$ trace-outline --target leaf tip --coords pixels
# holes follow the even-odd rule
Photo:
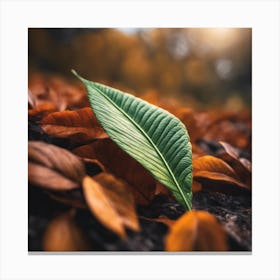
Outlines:
[[[74,69],[71,69],[72,74],[82,81],[84,81],[84,77],[83,79]]]

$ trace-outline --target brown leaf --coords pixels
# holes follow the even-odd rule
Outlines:
[[[222,160],[213,156],[207,155],[193,159],[193,167],[194,173],[197,171],[202,171],[200,170],[214,172],[224,174],[237,179],[238,177],[232,168],[232,167]]]
[[[175,115],[185,124],[188,130],[188,132],[190,136],[191,142],[193,142],[193,143],[198,139],[202,137],[203,133],[203,129],[200,128],[197,121],[193,110],[189,108],[183,108],[179,109],[177,108]]]
[[[250,193],[250,187],[243,183],[238,180],[224,174],[219,173],[215,172],[207,171],[200,170],[193,173],[193,175],[194,179],[202,184],[203,189],[204,189],[226,193],[235,194],[246,193]]]
[[[83,158],[90,158],[99,160],[105,167],[107,172],[111,173],[117,177],[122,179],[126,181],[131,188],[135,198],[136,203],[141,204],[147,204],[154,196],[155,192],[156,182],[149,172],[143,167],[135,160],[123,151],[110,139],[100,139],[90,144],[79,147],[73,150],[73,152]]]
[[[235,148],[231,145],[230,144],[223,141],[219,141],[219,144],[223,147],[225,151],[230,157],[234,159],[238,159],[239,157],[239,150],[236,148]]]
[[[166,238],[165,243],[165,249],[168,251],[227,251],[227,246],[226,235],[224,230],[213,215],[205,211],[191,211],[186,213],[178,219],[175,223],[171,228]]]
[[[231,165],[242,181],[251,187],[251,174],[252,170],[251,163],[250,161],[244,158],[240,157],[240,150],[234,147],[228,143],[221,141],[219,142],[225,151],[220,153],[220,157],[221,157]]]
[[[88,238],[85,234],[77,225],[74,220],[74,216],[75,212],[72,210],[68,212],[63,214],[62,214],[55,218],[49,223],[43,236],[42,246],[44,251],[85,251],[90,250],[90,244]]]
[[[43,105],[50,104],[56,107],[56,111],[61,111],[65,110],[66,106],[67,106],[66,101],[63,95],[52,83],[47,75],[43,75],[38,73],[34,75],[31,74],[29,77],[28,86],[31,91],[36,98],[36,105],[38,106]]]
[[[43,104],[45,105],[40,105],[34,108],[28,110],[28,116],[29,120],[32,120],[37,121],[41,119],[51,113],[56,111],[57,109],[54,105],[50,104]]]
[[[124,182],[107,173],[102,173],[93,177],[86,176],[83,181],[83,188],[86,201],[91,211],[102,224],[123,238],[126,236],[125,227],[135,231],[139,231],[139,225],[137,216],[135,211],[134,200],[129,188]]]
[[[164,195],[173,200],[174,200],[174,198],[171,192],[167,187],[162,184],[158,182],[156,184],[155,195]]]
[[[74,141],[78,143],[86,143],[93,140],[101,138],[107,138],[107,135],[99,124],[97,120],[90,107],[88,107],[75,111],[70,111],[56,112],[49,115],[42,119],[41,124],[43,130],[47,133],[53,136],[60,138],[69,138]]]
[[[83,163],[80,159],[70,152],[62,148],[49,144],[43,142],[33,141],[29,141],[28,146],[28,157],[29,161],[28,166],[28,179],[31,184],[45,188],[53,190],[58,190],[63,191],[68,190],[79,187],[82,179],[85,175],[85,171]]]

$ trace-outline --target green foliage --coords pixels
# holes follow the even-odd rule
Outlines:
[[[98,83],[89,81],[81,77],[73,70],[72,71],[84,84],[87,90],[90,103],[95,114],[100,123],[112,140],[126,152],[144,166],[157,180],[170,189],[177,201],[188,210],[191,210],[192,204],[192,194],[191,190],[192,184],[192,154],[191,145],[188,133],[183,123],[173,115],[166,111],[131,95]]]

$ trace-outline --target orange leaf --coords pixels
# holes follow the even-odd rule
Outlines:
[[[29,161],[28,168],[28,178],[29,182],[36,186],[47,188],[53,190],[58,190],[63,191],[68,190],[79,187],[81,181],[85,174],[84,165],[80,159],[70,152],[62,148],[49,144],[42,142],[33,141],[29,141],[28,148],[28,157]]]
[[[131,188],[135,198],[136,203],[141,204],[146,204],[154,197],[156,182],[147,170],[143,167],[135,160],[127,154],[120,148],[110,139],[101,139],[90,144],[79,147],[73,150],[73,152],[83,158],[90,158],[99,160],[105,167],[107,172],[111,173],[117,177],[122,179],[126,181]]]
[[[139,231],[139,225],[137,216],[135,211],[134,200],[129,188],[124,182],[107,173],[102,173],[92,178],[88,176],[86,176],[83,181],[83,187],[85,198],[90,209],[99,221],[105,226],[110,229],[123,238],[126,236],[125,227],[135,231]]]
[[[79,143],[83,143],[91,141],[100,138],[104,138],[108,137],[107,135],[101,127],[98,122],[90,107],[88,107],[75,111],[70,111],[56,112],[49,115],[42,119],[41,124],[43,130],[47,133],[53,136],[61,138],[69,138],[74,141]]]
[[[60,215],[52,220],[48,225],[44,234],[42,244],[44,251],[85,251],[90,250],[90,246],[88,238],[76,224],[74,221],[74,213],[75,212],[71,211]]]
[[[213,156],[207,155],[193,159],[193,168],[194,172],[202,170],[205,171],[215,172],[227,175],[234,178],[238,178],[238,177],[232,168],[232,167],[222,160]]]
[[[51,113],[56,111],[58,109],[52,104],[47,104],[49,103],[41,105],[40,105],[34,108],[28,110],[28,118],[31,120],[37,121],[41,119]]]
[[[240,192],[250,193],[250,187],[236,179],[235,179],[224,174],[208,171],[204,171],[200,170],[202,171],[195,171],[193,174],[194,179],[201,183],[202,183],[203,189],[205,188],[205,189],[214,191],[218,191],[226,193],[236,194],[240,194]]]
[[[227,249],[226,235],[224,230],[213,215],[205,211],[191,211],[186,213],[178,219],[175,223],[171,228],[166,238],[165,243],[165,247],[167,251],[226,251]]]

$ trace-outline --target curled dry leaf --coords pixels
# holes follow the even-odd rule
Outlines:
[[[129,187],[122,181],[107,173],[102,173],[91,178],[87,175],[83,180],[83,188],[86,201],[91,211],[102,224],[123,238],[126,236],[125,227],[135,231],[139,231],[139,225],[137,216],[135,211],[134,200]]]
[[[226,175],[237,179],[238,177],[232,167],[222,160],[213,156],[207,155],[193,159],[193,167],[194,173],[201,170],[213,172],[221,173]]]
[[[85,143],[96,139],[109,137],[104,131],[99,124],[90,107],[88,107],[75,111],[70,111],[56,112],[49,115],[42,119],[41,124],[43,130],[47,133],[53,136],[60,138],[69,138],[74,141],[78,143]]]
[[[29,141],[28,146],[28,157],[29,161],[28,166],[28,179],[31,184],[52,190],[56,190],[63,191],[73,189],[79,187],[83,177],[85,176],[85,171],[84,166],[82,160],[70,152],[62,148],[49,144],[43,142],[35,141]]]
[[[213,215],[205,211],[190,211],[179,218],[170,229],[170,230],[166,237],[165,244],[165,249],[168,251],[225,251],[229,248],[227,248],[226,234],[224,230]]]
[[[90,144],[79,147],[73,150],[74,153],[83,158],[87,158],[96,159],[100,161],[106,169],[107,172],[111,173],[117,177],[122,179],[126,181],[131,188],[135,198],[136,203],[141,204],[147,204],[154,196],[156,184],[155,180],[146,169],[142,167],[139,163],[127,154],[120,148],[110,139],[100,139]]]
[[[75,222],[74,219],[75,212],[72,210],[68,212],[60,215],[50,221],[43,236],[42,245],[44,251],[85,251],[90,250],[90,244],[88,238],[82,230],[78,226]]]
[[[220,153],[220,156],[231,165],[236,172],[239,176],[242,181],[246,183],[250,188],[251,186],[251,175],[252,169],[251,162],[248,160],[244,158],[240,157],[240,150],[234,147],[228,143],[221,141],[219,141],[220,145],[223,147],[224,151]]]
[[[200,170],[202,171],[196,171],[194,174],[194,179],[202,184],[202,187],[208,190],[215,191],[232,194],[249,193],[250,193],[250,187],[238,180],[224,174],[215,172],[206,171]]]
[[[250,188],[247,184],[243,183],[232,167],[222,160],[218,158],[211,156],[208,155],[193,159],[193,175],[194,181],[193,186],[194,190],[199,190],[201,186],[209,190],[222,192],[234,194],[238,194],[240,192],[248,192]],[[197,183],[201,183],[200,187]]]

